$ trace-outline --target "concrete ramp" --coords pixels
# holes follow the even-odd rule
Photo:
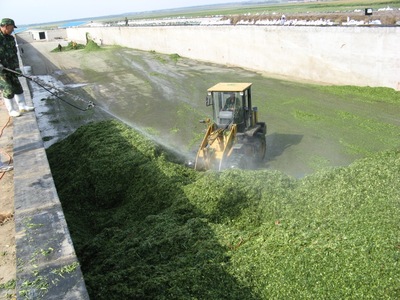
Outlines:
[[[20,117],[14,119],[14,176],[15,198],[16,247],[17,267],[17,281],[16,285],[17,299],[89,299],[84,281],[60,202],[55,186],[34,112],[25,113]],[[30,104],[32,102],[26,78],[21,79],[24,88],[26,101]]]

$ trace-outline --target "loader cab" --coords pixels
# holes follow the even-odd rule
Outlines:
[[[213,119],[219,128],[225,128],[231,124],[236,124],[237,126],[238,132],[243,132],[252,126],[253,122],[253,115],[251,112],[251,83],[219,83],[207,90],[208,94],[207,97],[206,104],[213,107]]]
[[[218,83],[207,90],[206,105],[212,107],[213,117],[200,121],[208,125],[199,147],[194,165],[195,170],[216,170],[221,171],[228,168],[250,168],[253,164],[257,164],[264,159],[266,151],[266,137],[267,127],[265,122],[258,122],[258,111],[256,107],[252,107],[251,90],[251,83]]]

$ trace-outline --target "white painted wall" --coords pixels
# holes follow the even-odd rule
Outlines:
[[[67,40],[82,42],[86,41],[85,35],[87,31],[96,42],[101,42],[105,45],[119,45],[142,50],[171,54],[176,53],[181,56],[203,61],[236,66],[285,77],[330,84],[390,87],[400,91],[400,27],[298,27],[276,26],[162,26],[158,27],[108,27],[86,28],[67,28]]]

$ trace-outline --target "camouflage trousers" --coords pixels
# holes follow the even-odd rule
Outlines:
[[[4,73],[0,74],[0,88],[2,91],[4,99],[5,98],[11,99],[13,98],[15,94],[21,94],[23,93],[23,89],[21,84],[17,76],[13,74],[9,73]]]

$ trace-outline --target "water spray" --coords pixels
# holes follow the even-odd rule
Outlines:
[[[34,78],[26,75],[20,72],[4,67],[2,69],[15,74],[23,77],[33,82],[44,89],[52,95],[69,105],[81,111],[86,111],[92,108],[96,105],[91,101],[87,101],[75,95],[73,95],[50,84],[43,81],[38,78]],[[178,150],[164,141],[157,138],[153,136],[141,128],[130,122],[119,117],[108,110],[100,106],[96,106],[99,109],[103,111],[111,116],[116,119],[128,125],[137,130],[142,134],[148,138],[161,145],[165,148],[174,153],[183,160],[185,161],[185,165],[190,166],[190,161],[189,154]],[[70,94],[72,98],[80,100],[80,101],[87,102],[87,107],[83,109],[67,101],[56,94],[54,90],[59,93]]]
[[[88,104],[86,108],[82,108],[75,105],[69,102],[62,98],[45,86],[45,83],[38,82],[40,81],[36,79],[35,79],[20,72],[4,67],[2,69],[15,74],[19,76],[21,76],[35,83],[60,100],[76,109],[80,110],[81,111],[86,111],[90,109],[91,108],[95,107],[95,104],[91,101],[87,101]],[[66,92],[60,90],[53,86],[51,88],[56,90],[61,93],[65,93]],[[83,101],[85,100],[81,99],[79,99]]]

